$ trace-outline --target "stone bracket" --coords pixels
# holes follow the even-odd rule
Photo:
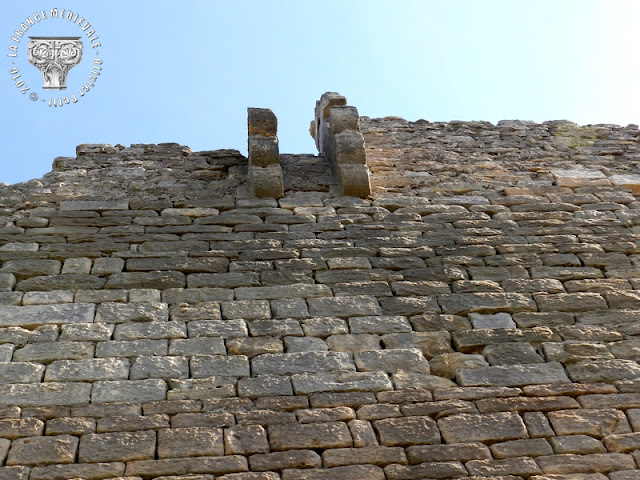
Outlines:
[[[347,106],[346,98],[334,92],[325,92],[316,103],[315,112],[315,119],[311,124],[310,133],[315,140],[318,151],[327,158],[337,179],[341,194],[365,198],[371,194],[371,189],[363,136],[360,130],[358,110],[352,106]]]
[[[284,197],[284,190],[282,170],[280,163],[277,130],[277,118],[270,109],[256,108],[248,108],[248,148],[249,164],[248,169],[250,185],[254,196],[262,198],[266,197],[279,198]]]

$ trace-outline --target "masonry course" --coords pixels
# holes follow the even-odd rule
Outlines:
[[[0,186],[0,458],[0,480],[147,480],[448,479],[617,480],[638,477],[640,453],[640,135],[638,126],[578,125],[565,121],[447,122],[359,117],[339,94],[326,94],[314,115],[319,155],[278,153],[275,115],[267,109],[249,109],[250,160],[234,150],[195,152],[181,145],[79,145],[76,157],[56,157],[52,173],[22,184]],[[268,167],[279,174],[260,178]]]

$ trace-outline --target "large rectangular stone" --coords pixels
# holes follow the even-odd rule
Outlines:
[[[460,385],[465,387],[474,386],[519,386],[535,384],[562,383],[570,382],[561,363],[555,362],[541,364],[501,365],[485,367],[481,367],[473,369],[462,369],[457,372],[457,379]]]
[[[32,305],[26,306],[0,305],[0,327],[11,326],[19,326],[24,328],[52,324],[64,324],[83,323],[94,322],[95,305],[87,304],[53,304],[51,305]]]
[[[115,432],[99,434],[89,434],[81,436],[78,459],[80,463],[113,462],[125,462],[135,460],[139,460],[154,459],[156,448],[156,435],[155,431],[142,431],[140,432]]]
[[[504,312],[511,313],[533,311],[537,310],[536,304],[529,295],[517,293],[491,293],[481,292],[479,293],[463,293],[444,295],[438,295],[437,299],[444,313],[453,314],[464,314],[472,312],[483,313],[495,313]]]
[[[222,457],[198,457],[178,459],[145,460],[128,462],[125,472],[125,476],[139,476],[148,479],[164,476],[194,474],[203,473],[219,475],[235,472],[244,472],[248,471],[247,459],[239,455],[231,455]]]
[[[64,464],[73,463],[78,445],[78,438],[70,435],[58,435],[60,436],[29,437],[13,440],[5,465],[32,465],[37,466],[51,464]]]
[[[155,379],[147,379],[143,380],[102,381],[93,384],[93,390],[91,396],[92,403],[121,402],[125,402],[144,403],[166,399],[167,386],[165,380]]]
[[[270,286],[258,287],[241,287],[235,289],[236,300],[270,300],[286,298],[300,298],[327,297],[332,295],[331,289],[327,285],[311,284],[297,284],[293,285]]]
[[[382,315],[382,310],[376,297],[368,296],[349,296],[345,297],[315,298],[308,299],[309,309],[310,316],[320,317],[325,316],[346,317]]]
[[[394,389],[388,376],[382,372],[328,372],[326,373],[306,373],[293,375],[292,379],[294,390],[297,395],[305,395],[320,392],[376,392]]]
[[[130,363],[129,359],[122,359],[106,358],[104,359],[91,359],[72,361],[62,360],[51,363],[47,368],[45,376],[45,381],[50,382],[78,382],[104,380],[128,380]]]
[[[130,303],[126,304],[110,302],[108,303],[103,303],[98,306],[95,318],[95,322],[113,323],[117,324],[128,322],[142,322],[167,321],[169,317],[168,306],[164,303],[155,302],[149,303]]]
[[[18,362],[0,362],[0,385],[9,384],[17,384],[38,383],[41,381],[45,366],[36,363]]]
[[[351,357],[348,353],[338,352],[301,352],[270,354],[264,354],[253,358],[251,362],[252,370],[253,375],[290,375],[302,373],[311,373],[345,371],[355,371],[355,366]]]
[[[14,405],[23,407],[32,406],[78,405],[89,403],[91,389],[91,385],[86,383],[72,383],[48,382],[47,383],[27,384],[15,384],[3,386],[0,390],[0,406],[5,405]]]
[[[85,480],[100,480],[110,478],[120,477],[124,474],[125,464],[120,462],[112,463],[77,464],[59,465],[50,465],[42,467],[34,467],[31,471],[30,480],[66,480],[74,478],[81,478]],[[4,480],[1,474],[0,479]]]
[[[500,442],[508,440],[524,439],[529,437],[523,420],[517,413],[509,412],[500,412],[488,414],[465,414],[455,415],[439,419],[437,423],[443,438],[447,444],[474,442]]]
[[[63,200],[60,204],[60,211],[90,211],[101,212],[111,210],[129,210],[129,202],[125,200],[99,201],[90,200]]]
[[[510,342],[524,342],[532,344],[534,346],[544,342],[558,342],[562,340],[560,336],[547,327],[535,327],[531,328],[522,328],[518,329],[514,328],[485,329],[462,330],[453,332],[452,336],[454,348],[463,353],[478,353],[482,351],[485,346]]]
[[[271,449],[276,451],[302,449],[333,448],[352,447],[352,438],[346,423],[342,422],[328,422],[326,423],[300,424],[292,424],[270,425],[268,431]]]

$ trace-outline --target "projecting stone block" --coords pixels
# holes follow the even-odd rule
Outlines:
[[[24,306],[0,305],[0,327],[14,326],[25,327],[36,327],[49,324],[62,324],[85,323],[93,322],[95,309],[95,305],[85,304],[54,304],[52,305],[34,305]]]
[[[248,144],[249,150],[249,163],[250,167],[266,167],[280,163],[279,157],[278,140],[276,136],[249,136]]]
[[[338,166],[338,182],[343,194],[356,197],[365,198],[371,194],[371,189],[368,166],[355,163],[343,163]]]
[[[356,107],[343,105],[341,106],[330,106],[331,123],[330,127],[333,134],[336,135],[344,132],[355,131],[359,132],[360,128],[359,121],[359,115]]]
[[[250,182],[252,186],[254,196],[261,198],[280,198],[284,196],[284,187],[282,173],[282,169],[279,163],[264,167],[256,166],[251,166],[249,172],[250,178]]]
[[[266,136],[277,136],[277,118],[271,109],[259,108],[250,108],[247,109],[248,113],[248,135],[251,136],[257,135]]]

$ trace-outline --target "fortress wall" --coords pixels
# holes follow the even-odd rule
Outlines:
[[[136,479],[178,480],[419,479],[427,478],[613,480],[636,478],[640,451],[640,274],[639,130],[609,126],[578,127],[567,122],[437,123],[360,118],[373,194],[368,198],[344,197],[325,157],[281,154],[284,198],[253,198],[245,157],[232,150],[193,152],[181,145],[79,146],[76,158],[57,158],[52,172],[33,182],[0,188],[4,227],[0,229],[0,480]]]

